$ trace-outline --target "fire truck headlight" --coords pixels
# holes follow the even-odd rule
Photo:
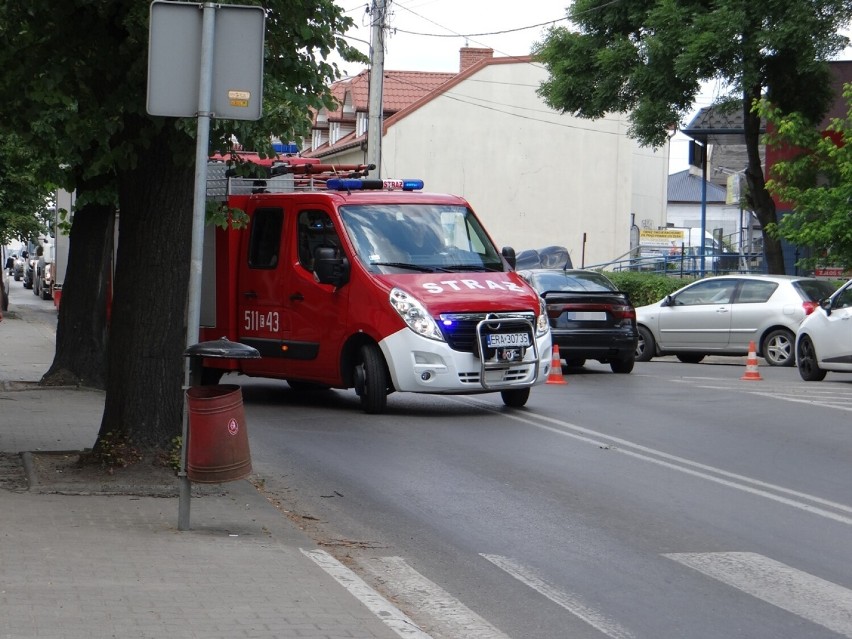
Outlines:
[[[547,314],[546,304],[542,298],[539,298],[539,311],[536,320],[536,334],[538,338],[546,334],[549,330],[549,322]]]
[[[415,298],[399,288],[394,288],[390,293],[389,301],[411,330],[424,337],[440,341],[444,341],[442,334],[436,323],[419,301]]]

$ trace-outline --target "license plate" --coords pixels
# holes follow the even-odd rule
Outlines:
[[[487,345],[492,348],[503,347],[525,347],[530,345],[530,338],[528,333],[508,333],[506,334],[487,334]]]
[[[604,321],[607,319],[606,312],[602,311],[566,311],[566,319],[570,321]]]

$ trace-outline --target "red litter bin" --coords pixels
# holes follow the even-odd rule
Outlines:
[[[219,385],[190,387],[187,392],[189,430],[187,454],[187,475],[190,481],[200,483],[219,483],[242,479],[251,474],[252,469],[241,390],[239,385]]]

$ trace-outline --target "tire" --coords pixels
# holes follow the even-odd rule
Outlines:
[[[678,360],[684,363],[693,364],[698,364],[704,359],[705,355],[701,354],[680,354],[676,356]]]
[[[635,362],[635,355],[627,355],[611,361],[610,363],[610,367],[613,373],[620,374],[628,374],[633,370]]]
[[[510,389],[501,391],[501,397],[505,405],[511,408],[521,408],[526,404],[530,394],[530,387],[519,389]]]
[[[804,335],[799,340],[797,355],[796,360],[800,376],[805,381],[822,381],[826,376],[827,372],[819,367],[816,353],[812,341],[808,336]]]
[[[361,361],[355,365],[353,373],[356,392],[360,398],[362,409],[368,414],[379,414],[384,412],[386,408],[388,391],[388,377],[381,351],[375,344],[366,344],[360,349]]]
[[[778,329],[767,334],[763,341],[761,351],[764,358],[770,366],[788,367],[795,365],[795,358],[794,349],[795,337],[793,333],[786,329]]]
[[[638,326],[638,334],[639,338],[637,344],[634,361],[642,362],[646,362],[651,360],[655,354],[656,346],[654,338],[650,330],[643,326]]]

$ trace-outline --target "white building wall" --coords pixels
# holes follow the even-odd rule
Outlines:
[[[717,203],[713,204],[708,203],[706,207],[705,220],[705,227],[707,231],[712,232],[718,228],[722,228],[725,240],[733,247],[738,247],[739,243],[740,228],[743,224],[739,205],[725,205]],[[701,224],[701,205],[692,203],[669,203],[668,208],[668,224],[677,227],[700,228]]]
[[[665,224],[666,183],[668,171],[668,150],[643,149],[626,135],[628,123],[622,115],[593,121],[560,114],[548,108],[535,93],[546,76],[545,68],[531,63],[491,64],[391,126],[383,139],[381,177],[425,179],[426,190],[455,193],[468,199],[499,247],[511,244],[517,251],[553,245],[567,246],[576,265],[594,265],[614,259],[630,251],[630,224],[649,219],[656,226]]]

